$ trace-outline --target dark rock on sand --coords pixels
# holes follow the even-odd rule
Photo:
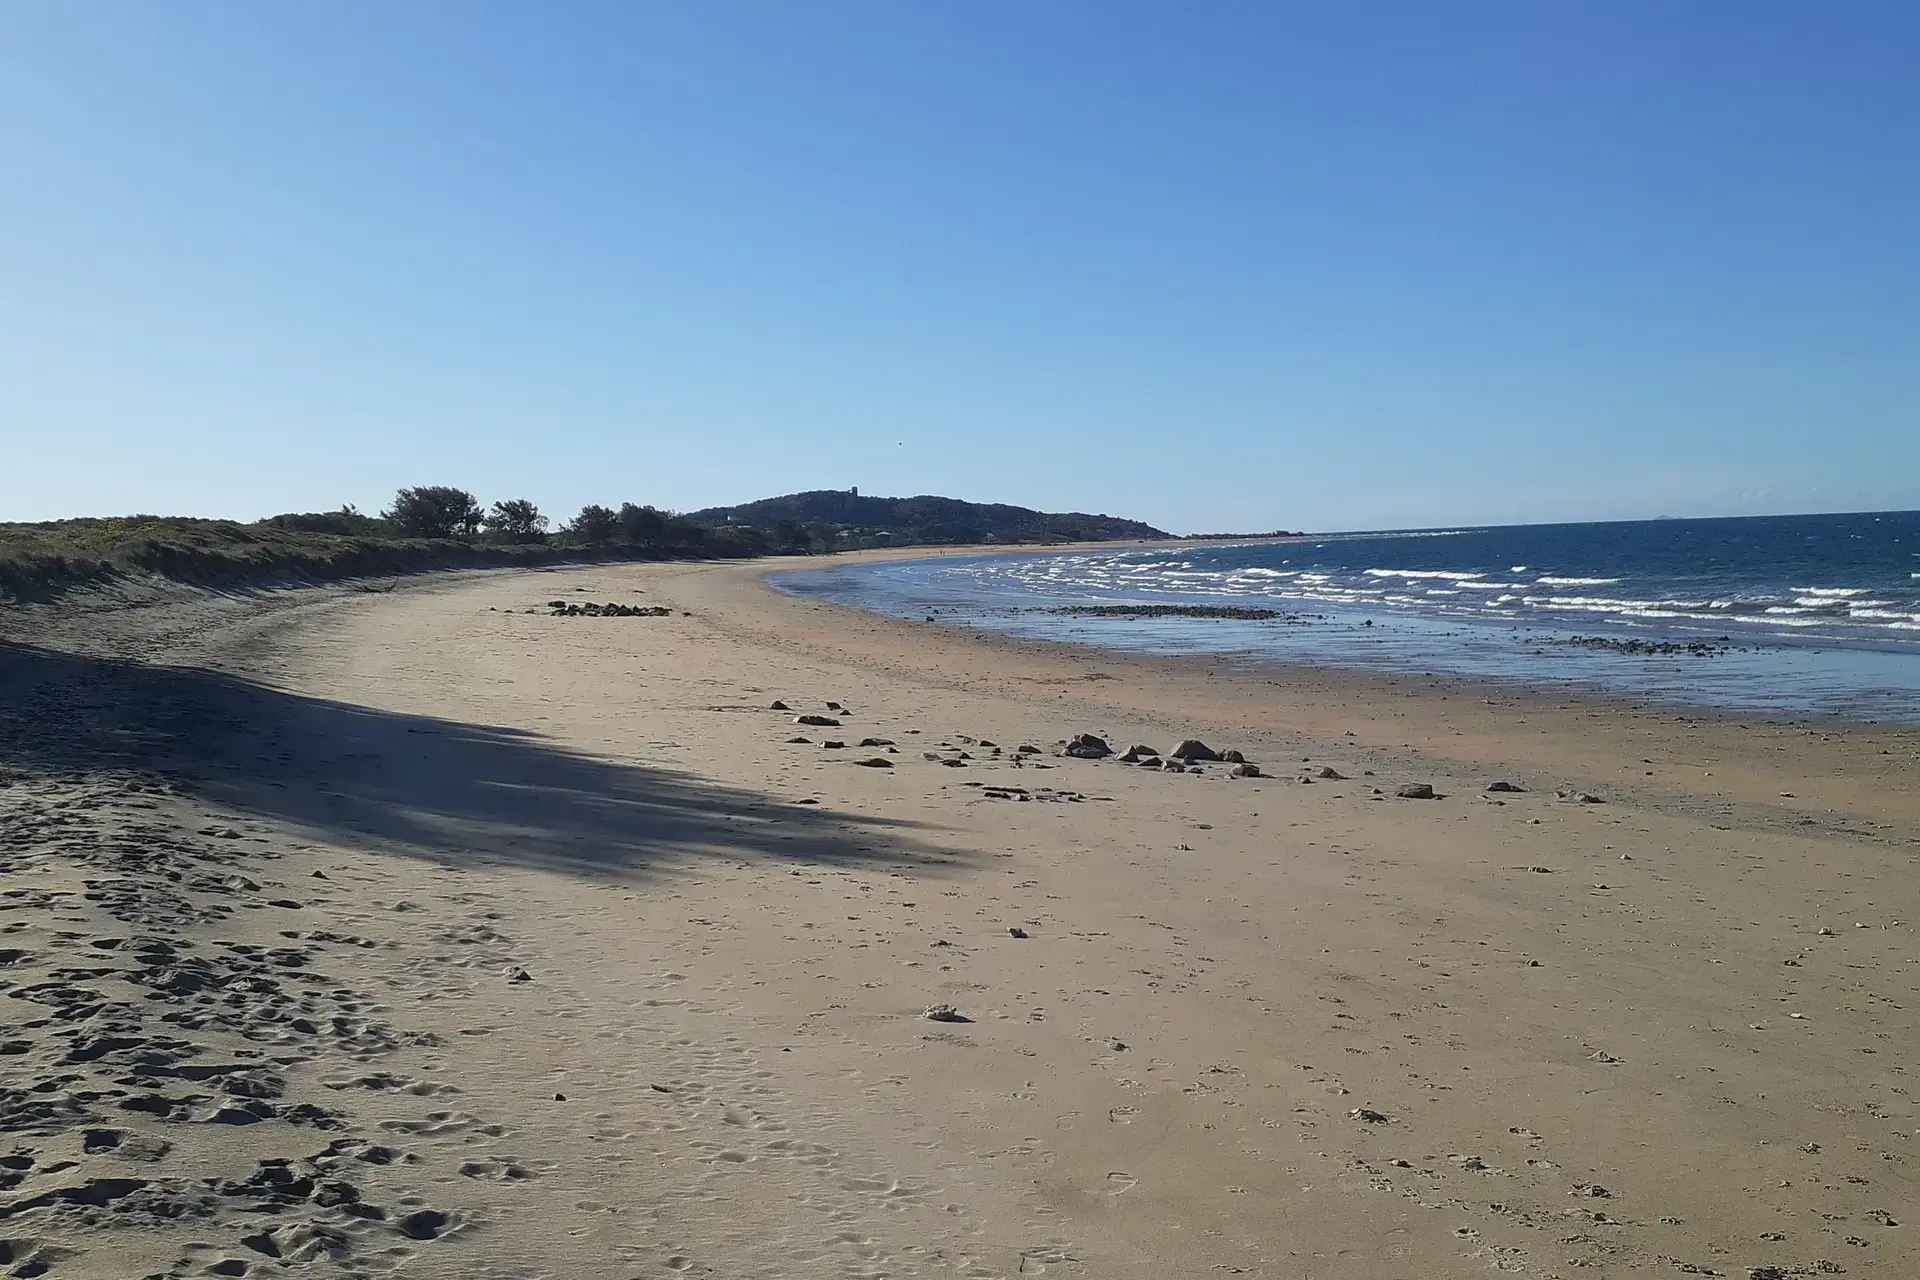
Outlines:
[[[1189,739],[1181,742],[1171,754],[1173,758],[1191,763],[1196,761],[1218,762],[1223,758],[1200,740]]]
[[[1485,791],[1489,793],[1523,793],[1525,789],[1513,783],[1499,779],[1487,785]]]
[[[1324,766],[1317,771],[1316,776],[1321,779],[1333,781],[1346,780],[1346,776],[1329,766]]]
[[[1119,757],[1121,761],[1127,763],[1138,763],[1146,759],[1159,757],[1158,751],[1152,747],[1141,744],[1136,744],[1129,747],[1127,751]]]
[[[888,769],[893,767],[893,763],[882,757],[874,757],[854,762],[861,767]]]
[[[1394,793],[1400,798],[1416,800],[1430,800],[1436,798],[1436,794],[1431,784],[1423,783],[1401,785]]]
[[[1248,762],[1242,761],[1231,768],[1229,776],[1237,778],[1250,778],[1263,776],[1258,766]]]
[[[1232,764],[1242,764],[1247,762],[1243,753],[1236,749],[1230,749],[1220,754],[1221,761]]]
[[[801,725],[820,727],[837,727],[842,723],[837,719],[826,716],[814,714],[802,714],[794,718],[794,723]]]
[[[1074,758],[1095,759],[1104,758],[1114,754],[1104,739],[1092,734],[1081,733],[1075,736],[1065,748],[1065,754]]]
[[[1012,926],[1008,931],[1010,936],[1016,939],[1026,939],[1030,936],[1024,929],[1017,926]]]
[[[669,616],[672,611],[664,607],[623,605],[612,601],[605,604],[591,603],[577,604],[556,601],[549,602],[550,616],[584,617],[656,617]]]
[[[770,704],[770,709],[777,711],[786,711],[790,710],[789,706],[780,700],[776,700]]]
[[[963,1023],[972,1021],[950,1004],[935,1004],[926,1008],[923,1013],[923,1017],[936,1022]]]
[[[1605,802],[1603,798],[1597,794],[1568,787],[1563,787],[1556,791],[1557,797],[1564,801],[1586,804],[1600,804]]]

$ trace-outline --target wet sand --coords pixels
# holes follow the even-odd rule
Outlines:
[[[505,1277],[1010,1275],[1356,1277],[1920,1274],[1912,1088],[1920,978],[1920,733],[1905,728],[1764,722],[1409,679],[1121,657],[891,621],[771,593],[758,566],[655,565],[461,576],[395,587],[220,597],[160,591],[132,604],[8,610],[0,622],[0,1051],[0,1264],[23,1276],[358,1274]],[[1241,751],[1269,777],[1166,772],[1057,754],[1075,732],[1168,751],[1183,737]],[[670,606],[668,617],[550,617],[551,599]],[[1397,799],[1405,783],[1431,783],[1439,799]]]

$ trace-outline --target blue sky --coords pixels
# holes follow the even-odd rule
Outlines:
[[[460,4],[0,3],[0,520],[146,511],[241,516],[384,502],[400,484],[450,482],[565,513],[588,501],[642,501],[684,509],[815,487],[953,496],[1137,516],[1177,530],[1368,527],[1920,506],[1920,8],[1909,3],[1172,3]]]

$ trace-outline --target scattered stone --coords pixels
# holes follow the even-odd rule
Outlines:
[[[862,748],[883,748],[895,745],[893,740],[875,737],[868,737],[862,739],[857,745]]]
[[[1622,1063],[1624,1060],[1602,1049],[1589,1056],[1589,1060],[1599,1063],[1612,1065]]]
[[[1030,935],[1023,928],[1016,926],[1011,926],[1008,931],[1010,936],[1017,939],[1027,939]]]
[[[1122,762],[1132,764],[1151,758],[1157,758],[1159,754],[1157,750],[1143,744],[1134,744],[1119,758]]]
[[[799,735],[788,739],[786,743],[790,745],[812,745],[811,740],[803,735]]]
[[[1569,787],[1563,787],[1556,790],[1556,797],[1563,801],[1584,804],[1600,804],[1605,802],[1602,797],[1594,793],[1583,791]]]
[[[963,768],[968,767],[966,759],[956,758],[937,758],[942,766],[954,768]]]
[[[1199,740],[1189,739],[1181,742],[1171,754],[1173,758],[1188,762],[1200,761],[1217,762],[1221,761],[1221,756]]]
[[[1078,605],[1057,607],[1048,611],[1055,615],[1073,617],[1128,619],[1194,618],[1254,621],[1280,619],[1282,614],[1270,608],[1239,606],[1145,604],[1123,605]],[[1283,615],[1288,622],[1296,622],[1313,615]]]
[[[831,717],[814,714],[802,714],[794,718],[794,724],[816,727],[840,727],[841,721]]]
[[[1414,783],[1400,786],[1395,793],[1399,798],[1415,800],[1430,800],[1436,798],[1436,794],[1431,784],[1423,783]]]
[[[1376,1110],[1364,1107],[1354,1108],[1349,1113],[1350,1118],[1368,1124],[1384,1124],[1391,1123],[1391,1117]]]
[[[830,700],[825,704],[828,710],[835,712],[841,712],[845,710],[844,705],[838,702]]]
[[[923,1011],[923,1017],[928,1020],[947,1023],[964,1023],[972,1021],[963,1015],[952,1005],[943,1003],[929,1006]]]
[[[1263,776],[1259,767],[1251,763],[1243,761],[1235,764],[1228,776],[1236,778],[1257,778]]]
[[[1186,765],[1176,760],[1168,760],[1160,765],[1161,772],[1171,773],[1185,773],[1189,770]]]
[[[1022,744],[1016,750],[1016,754],[1023,755],[1035,755],[1042,754],[1041,749],[1036,746],[1029,744]]]
[[[775,700],[770,705],[770,710],[779,711],[784,712],[790,710],[789,706],[780,700]]]
[[[1523,793],[1525,789],[1509,781],[1497,780],[1487,785],[1485,791],[1489,793]]]
[[[1243,753],[1236,749],[1230,749],[1220,754],[1223,762],[1234,764],[1247,763],[1246,758]]]
[[[1547,641],[1552,643],[1636,656],[1681,656],[1708,657],[1721,656],[1733,650],[1724,637],[1719,643],[1698,641],[1684,642],[1654,641],[1608,637],[1576,635],[1563,640]]]
[[[887,769],[894,767],[892,762],[882,757],[874,757],[854,762],[861,767]]]
[[[567,1095],[561,1092],[556,1092],[554,1095],[554,1101],[567,1101]]]
[[[570,603],[562,601],[549,602],[550,616],[583,617],[656,617],[669,616],[672,611],[665,607],[627,605],[611,602],[605,604],[591,603]]]
[[[516,967],[508,974],[508,982],[513,983],[524,983],[533,981],[532,976],[524,967]]]
[[[1346,776],[1341,774],[1335,769],[1329,766],[1323,766],[1317,771],[1316,776],[1321,779],[1325,780],[1340,781],[1347,780]]]
[[[1098,759],[1108,757],[1114,753],[1104,739],[1092,734],[1082,733],[1070,740],[1065,749],[1065,754],[1071,757],[1087,759]]]
[[[846,744],[842,741],[836,740],[825,740],[820,744],[823,749],[844,749]]]

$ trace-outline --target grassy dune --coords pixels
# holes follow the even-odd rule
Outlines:
[[[0,599],[28,601],[49,599],[75,588],[143,574],[201,586],[224,588],[309,584],[359,577],[406,574],[449,569],[607,560],[651,560],[713,552],[666,546],[572,546],[561,543],[504,544],[453,540],[358,536],[310,532],[216,520],[135,518],[91,519],[38,524],[0,524]]]

